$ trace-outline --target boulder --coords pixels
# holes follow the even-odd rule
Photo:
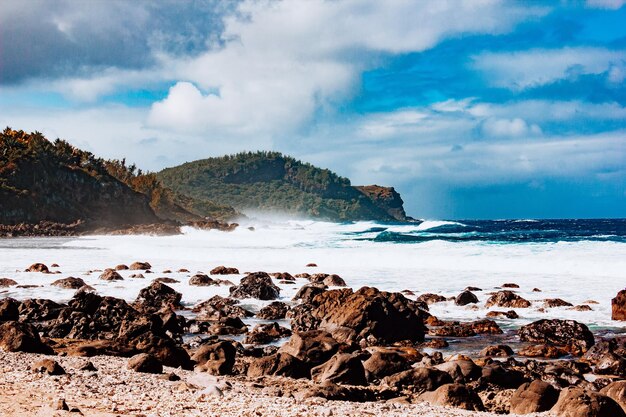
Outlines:
[[[181,281],[168,277],[161,277],[154,279],[153,282],[159,282],[165,284],[179,283]]]
[[[519,288],[521,287],[517,284],[513,283],[505,283],[500,287],[507,288]]]
[[[312,367],[322,364],[328,360],[338,351],[339,345],[335,339],[327,332],[320,330],[312,330],[310,331],[294,333],[291,337],[288,342],[283,345],[278,352],[287,353],[308,364]]]
[[[270,275],[276,279],[276,280],[281,281],[287,281],[291,282],[295,280],[294,276],[287,272],[276,272],[278,273],[273,273]]]
[[[220,295],[216,295],[207,300],[196,305],[192,310],[197,316],[197,320],[218,320],[223,317],[237,317],[241,318],[254,316],[253,313],[237,305],[239,301],[234,299],[218,296]]]
[[[337,353],[326,362],[318,366],[311,369],[311,379],[317,383],[330,382],[337,384],[358,385],[367,385],[365,370],[361,361],[358,356],[345,353]]]
[[[231,374],[235,362],[236,350],[232,343],[225,341],[221,341],[216,343],[200,346],[191,357],[192,360],[196,362],[196,368],[214,375],[226,375]]]
[[[243,344],[251,344],[258,345],[271,343],[273,341],[281,338],[291,336],[291,330],[280,326],[274,322],[275,323],[257,325],[243,340]]]
[[[543,307],[545,308],[566,307],[571,307],[574,305],[572,304],[559,298],[556,298],[552,299],[545,299],[544,302]]]
[[[117,271],[123,270],[127,270],[130,268],[126,265],[124,264],[121,264],[117,265],[114,269]]]
[[[54,319],[59,315],[64,306],[49,299],[26,299],[20,303],[18,308],[20,317],[21,320],[27,322],[42,322]]]
[[[6,287],[18,285],[18,284],[15,280],[8,278],[0,278],[0,287]]]
[[[239,274],[239,269],[232,267],[218,266],[214,268],[210,271],[211,276],[212,275],[228,275]]]
[[[0,322],[5,321],[17,321],[19,317],[19,302],[12,298],[4,298],[0,300]]]
[[[112,269],[106,269],[99,277],[99,279],[107,281],[114,281],[123,280],[123,278],[119,273]]]
[[[24,271],[27,272],[35,272],[46,273],[50,273],[49,269],[45,264],[41,263],[35,263],[31,265]]]
[[[326,286],[322,284],[323,285],[306,285],[300,288],[293,298],[293,301],[297,301],[300,300],[304,303],[310,303],[316,295],[323,293],[327,289]]]
[[[471,304],[478,303],[478,299],[475,294],[474,294],[470,291],[465,290],[456,297],[455,298],[455,304],[459,306],[464,306],[468,304]]]
[[[38,361],[31,366],[31,369],[36,372],[43,373],[55,376],[59,375],[63,375],[66,373],[62,366],[58,362],[54,360],[48,359],[45,359]]]
[[[600,390],[600,393],[609,397],[619,404],[626,413],[626,380],[621,380],[612,382]]]
[[[523,373],[514,369],[509,369],[496,362],[485,365],[482,369],[481,382],[495,385],[504,388],[511,388],[516,389],[526,381]]]
[[[556,403],[560,394],[552,385],[540,380],[534,380],[531,382],[522,384],[513,394],[510,400],[510,412],[513,414],[527,414],[535,412],[541,412],[550,410]]]
[[[137,372],[146,373],[159,374],[163,373],[163,366],[161,362],[154,356],[150,354],[144,353],[135,355],[129,359],[128,364],[128,368],[133,370]]]
[[[434,405],[458,408],[475,411],[484,411],[484,406],[479,396],[470,388],[462,384],[445,384],[436,389],[435,391],[422,393],[419,397],[419,400],[428,402]]]
[[[314,284],[321,284],[331,287],[329,286],[345,287],[346,285],[345,281],[337,274],[314,274],[309,276],[310,282]]]
[[[615,298],[611,299],[612,313],[612,320],[626,321],[626,289],[625,289],[618,292]]]
[[[504,311],[499,311],[495,310],[497,311],[490,311],[485,315],[488,317],[493,318],[504,317],[510,319],[515,319],[519,318],[519,316],[514,310]]]
[[[464,383],[474,381],[480,378],[482,373],[482,368],[474,363],[471,359],[467,358],[452,360],[433,366],[437,369],[448,373],[452,378],[454,382]]]
[[[537,345],[532,345],[524,347],[518,350],[518,354],[521,356],[534,358],[535,357],[554,359],[568,355],[568,352],[562,348],[553,345],[539,344]]]
[[[393,293],[383,292],[371,287],[364,287],[355,292],[350,289],[345,289],[326,291],[314,297],[310,304],[300,309],[294,309],[290,314],[292,321],[292,328],[299,330],[306,330],[312,328],[328,329],[339,342],[356,342],[364,339],[369,345],[394,343],[400,341],[423,341],[424,337],[423,313],[418,304],[408,299],[399,293]]]
[[[150,263],[146,262],[134,262],[130,265],[129,269],[132,270],[150,270],[152,267]]]
[[[502,290],[504,291],[499,291],[492,295],[487,301],[485,305],[488,308],[494,306],[505,308],[526,308],[530,307],[531,303],[527,300],[521,297],[513,292],[509,290]]]
[[[607,396],[596,392],[584,390],[580,388],[565,388],[560,394],[557,402],[550,411],[560,417],[625,417],[626,414],[617,402]]]
[[[594,343],[594,336],[584,324],[572,320],[548,319],[543,319],[521,327],[518,333],[521,340],[534,343],[548,343],[562,347],[569,352],[575,355],[581,355],[587,351]]]
[[[499,345],[494,345],[488,346],[481,350],[480,355],[487,357],[507,357],[513,355],[513,349],[507,345]]]
[[[388,376],[383,379],[382,383],[391,388],[398,390],[404,390],[416,393],[420,393],[426,391],[432,391],[445,384],[453,383],[451,376],[446,372],[430,367],[414,368]]]
[[[296,393],[296,398],[300,400],[308,398],[318,397],[329,400],[358,402],[373,401],[378,399],[373,390],[365,387],[353,386],[344,386],[332,383],[333,382],[326,382],[322,384],[316,384],[302,392]]]
[[[602,375],[614,375],[622,378],[626,377],[626,358],[617,354],[613,352],[606,353],[596,361],[594,368],[594,373]]]
[[[256,315],[256,317],[261,319],[268,320],[277,320],[284,319],[289,309],[289,306],[283,302],[275,301],[270,304],[262,308]]]
[[[284,376],[294,378],[307,378],[310,374],[310,367],[302,361],[287,353],[279,352],[275,354],[255,359],[251,362],[247,370],[247,377],[257,377],[267,375]]]
[[[377,350],[373,352],[371,356],[363,363],[367,378],[371,381],[380,379],[386,376],[401,372],[407,370],[411,367],[409,362],[405,358],[404,356],[394,351]]]
[[[182,308],[180,301],[183,295],[172,288],[160,282],[156,281],[151,283],[148,287],[141,289],[134,304],[140,311],[149,312],[155,312],[165,308],[171,310],[179,309]]]
[[[52,354],[53,350],[48,346],[42,342],[36,329],[30,324],[13,321],[8,321],[0,325],[0,348],[8,352],[22,352],[35,353]]]
[[[192,276],[189,281],[189,285],[198,286],[210,286],[219,285],[219,283],[218,282],[207,275],[203,274],[197,274],[193,276]]]
[[[51,285],[66,289],[78,289],[86,285],[83,279],[79,278],[71,277],[61,279],[57,280],[51,283]]]
[[[446,297],[443,296],[438,294],[429,293],[425,293],[417,297],[417,301],[422,302],[424,302],[429,305],[441,302],[443,302],[447,301]]]
[[[251,298],[263,300],[274,300],[278,298],[280,293],[280,288],[275,285],[268,274],[264,272],[256,272],[248,275],[241,280],[239,285],[230,288],[230,295],[235,298],[243,299],[247,298]]]

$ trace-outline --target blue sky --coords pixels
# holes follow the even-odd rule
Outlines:
[[[626,7],[623,0],[602,0],[550,2],[406,0],[287,1],[108,2],[8,0],[0,10],[0,124],[62,138],[106,158],[126,158],[151,171],[192,160],[245,150],[274,149],[331,169],[359,184],[393,185],[402,193],[407,211],[416,217],[437,218],[626,217],[626,24]]]

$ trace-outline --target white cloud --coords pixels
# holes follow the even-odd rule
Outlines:
[[[198,132],[217,129],[226,134],[243,132],[272,136],[292,133],[318,112],[332,109],[331,104],[348,98],[354,91],[362,71],[374,65],[381,53],[399,53],[425,50],[445,38],[466,33],[500,33],[510,30],[518,21],[547,13],[547,8],[523,7],[514,3],[500,0],[464,1],[426,1],[394,0],[382,2],[375,0],[348,0],[339,2],[327,1],[243,2],[237,15],[226,18],[223,36],[226,42],[222,48],[208,51],[196,58],[171,63],[179,80],[193,84],[194,92],[190,84],[177,84],[164,100],[154,105],[149,120],[152,125],[166,129]],[[184,93],[191,99],[184,105],[180,104]],[[220,94],[198,94],[199,91],[218,91]]]
[[[612,9],[615,10],[621,8],[625,3],[626,5],[626,0],[586,0],[587,7],[594,8]]]
[[[540,86],[563,79],[590,74],[603,74],[610,70],[617,71],[623,71],[626,65],[626,50],[610,50],[605,48],[585,47],[566,47],[561,49],[534,49],[522,51],[497,53],[487,52],[474,56],[470,65],[475,69],[484,73],[487,80],[495,86],[518,90]]]
[[[509,136],[514,137],[529,136],[533,136],[541,134],[541,130],[539,126],[535,124],[529,124],[524,120],[518,117],[511,119],[506,119],[490,118],[484,121],[482,128],[483,132],[489,136],[493,136],[504,137]]]

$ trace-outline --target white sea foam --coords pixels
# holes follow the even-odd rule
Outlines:
[[[69,276],[81,277],[101,293],[131,300],[154,278],[165,275],[181,281],[170,286],[183,293],[184,304],[192,305],[215,294],[228,295],[228,287],[193,287],[188,285],[189,276],[197,271],[207,272],[217,265],[235,266],[242,272],[249,271],[326,272],[339,274],[354,288],[368,285],[391,291],[410,289],[416,293],[431,292],[453,297],[469,285],[484,289],[477,294],[481,302],[481,308],[459,307],[450,302],[431,305],[432,313],[443,318],[472,319],[484,318],[486,312],[483,306],[490,292],[507,281],[520,284],[519,294],[533,302],[533,308],[516,310],[522,319],[514,323],[519,324],[540,318],[571,318],[595,326],[617,326],[610,319],[610,299],[625,286],[626,243],[588,241],[549,243],[499,244],[481,242],[462,242],[430,241],[417,244],[398,244],[365,240],[358,234],[374,227],[388,227],[371,222],[340,224],[306,221],[292,221],[281,223],[257,223],[253,232],[242,226],[233,232],[203,231],[186,228],[183,235],[162,237],[140,236],[98,236],[75,238],[25,238],[0,240],[0,277],[14,278],[20,284],[36,284],[44,287],[26,289],[8,288],[0,295],[20,298],[38,297],[67,302],[74,292],[49,286],[53,280]],[[129,279],[130,271],[121,271],[125,281],[109,282],[98,280],[99,273],[85,274],[88,270],[105,268],[139,260],[149,261],[155,274],[145,274],[146,279]],[[591,312],[581,312],[560,308],[538,311],[543,299],[559,297],[576,305],[590,299],[598,301]],[[21,272],[33,262],[58,263],[63,274],[53,275]],[[283,299],[289,299],[305,281],[299,280],[295,285],[281,285]],[[256,309],[267,303],[245,299],[246,306]],[[166,269],[174,271],[186,267],[191,273],[160,273]],[[225,277],[237,283],[243,275]],[[318,268],[305,268],[310,261],[318,264]],[[534,287],[540,288],[542,292],[532,292]]]

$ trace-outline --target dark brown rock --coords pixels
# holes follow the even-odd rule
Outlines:
[[[51,283],[51,285],[67,289],[79,289],[87,284],[81,278],[69,277],[67,278],[59,279]]]
[[[519,316],[514,310],[510,310],[508,311],[491,311],[486,314],[486,316],[491,318],[504,317],[510,319],[515,319],[519,318]]]
[[[19,317],[19,302],[12,298],[4,298],[0,300],[0,322],[5,321],[17,321]]]
[[[521,327],[518,333],[522,341],[526,341],[534,343],[547,343],[562,347],[569,352],[575,355],[581,355],[587,351],[595,342],[593,335],[589,330],[586,325],[573,320],[543,319]]]
[[[596,392],[588,391],[578,388],[567,388],[560,392],[558,401],[551,410],[552,413],[562,417],[625,417],[626,414],[619,404],[609,397]]]
[[[289,309],[289,306],[283,302],[275,301],[270,304],[264,307],[258,312],[256,316],[261,319],[268,320],[277,320],[284,319]]]
[[[123,278],[119,273],[112,269],[106,269],[99,277],[99,279],[107,281],[112,281],[123,280]]]
[[[615,298],[611,299],[612,311],[612,320],[626,321],[626,288],[625,290],[619,291]]]
[[[455,299],[455,304],[460,306],[464,306],[468,304],[471,304],[478,303],[478,299],[475,294],[471,292],[466,290],[459,294]]]
[[[192,360],[196,362],[198,368],[211,374],[216,375],[226,375],[231,374],[235,362],[236,350],[232,343],[225,341],[220,341],[220,342],[212,344],[200,346],[191,357]]]
[[[311,376],[312,380],[319,383],[330,382],[337,384],[358,385],[367,385],[365,370],[361,361],[358,356],[345,353],[337,353],[326,362],[318,366],[311,369]]]
[[[511,388],[516,389],[526,381],[523,373],[514,369],[509,369],[498,363],[494,362],[486,365],[482,368],[481,382],[490,384],[505,388]]]
[[[153,282],[158,282],[166,284],[178,283],[181,281],[168,277],[161,277],[154,279]]]
[[[38,333],[34,327],[29,324],[11,321],[0,324],[0,348],[8,352],[17,352],[40,353],[49,354],[53,353],[52,349],[41,341]]]
[[[212,275],[228,275],[239,274],[239,270],[237,268],[231,267],[219,266],[214,268],[210,271],[211,276]]]
[[[287,353],[310,365],[311,367],[319,365],[325,362],[338,351],[339,345],[335,339],[327,332],[320,330],[313,330],[304,332],[294,333],[291,337],[288,342],[283,345],[278,352]]]
[[[417,297],[417,301],[424,302],[429,305],[441,302],[443,302],[447,301],[446,297],[443,296],[438,294],[429,293],[425,293]]]
[[[148,287],[141,289],[134,304],[140,311],[149,312],[155,312],[165,308],[171,310],[179,309],[182,308],[180,301],[183,295],[172,288],[160,282],[156,281],[151,283]]]
[[[322,284],[320,285],[306,285],[300,288],[293,298],[294,301],[300,300],[304,303],[310,303],[316,295],[323,293],[328,288]]]
[[[415,393],[420,393],[426,391],[432,391],[445,384],[453,383],[451,376],[446,372],[434,368],[426,367],[414,368],[385,377],[382,382],[389,387],[399,390],[406,390]]]
[[[458,408],[475,411],[484,411],[484,406],[479,396],[470,388],[462,384],[445,384],[436,389],[435,391],[422,393],[419,397],[419,400],[428,402],[434,405]]]
[[[31,369],[36,372],[43,373],[54,376],[59,375],[63,375],[66,373],[62,366],[58,362],[54,360],[48,359],[45,359],[38,361],[31,366]]]
[[[145,353],[141,353],[136,355],[129,359],[128,364],[128,368],[133,370],[137,372],[145,373],[160,374],[163,372],[163,366],[161,362],[154,356],[150,354]]]
[[[492,357],[492,356],[499,357],[507,357],[513,355],[513,351],[511,347],[507,345],[492,345],[484,348],[480,353],[481,356],[485,356]]]
[[[559,298],[554,298],[556,299],[545,299],[544,302],[543,306],[544,308],[565,307],[570,307],[574,305],[572,304]]]
[[[126,265],[124,264],[121,264],[117,265],[114,269],[117,271],[123,270],[127,270],[130,268]]]
[[[210,298],[210,299],[200,303],[194,307],[192,311],[198,314],[197,318],[200,320],[218,320],[223,317],[237,317],[241,318],[254,316],[253,313],[237,305],[239,301],[231,298],[223,297],[217,295]]]
[[[15,280],[8,278],[0,278],[0,287],[5,287],[14,286],[18,284]]]
[[[510,412],[513,414],[527,414],[535,412],[541,412],[550,410],[556,403],[560,393],[551,385],[540,380],[535,380],[531,382],[522,384],[513,394],[510,400]]]
[[[50,273],[49,269],[45,264],[41,263],[35,263],[31,265],[24,271],[27,272],[31,272]]]
[[[407,370],[410,368],[410,363],[406,360],[404,356],[394,351],[386,351],[376,350],[372,354],[363,364],[368,380],[377,380],[387,376]]]
[[[247,377],[257,377],[265,375],[272,375],[289,377],[294,378],[304,378],[310,376],[310,367],[300,360],[287,353],[279,352],[278,353],[253,360],[250,364],[247,370]]]
[[[129,268],[131,270],[150,270],[152,267],[150,263],[146,262],[135,262],[131,264]]]
[[[518,350],[518,355],[526,357],[540,357],[545,358],[554,359],[568,355],[568,352],[562,348],[553,345],[541,344],[536,345],[532,345],[524,347]]]
[[[278,323],[272,323],[266,324],[257,325],[244,339],[243,343],[258,345],[271,343],[273,341],[282,338],[287,337],[291,335],[291,330],[278,325]]]
[[[490,297],[487,301],[485,305],[488,308],[494,306],[505,308],[525,308],[530,307],[531,303],[513,292],[508,290],[502,290],[504,291],[499,291]]]
[[[273,300],[278,298],[280,293],[280,288],[273,284],[271,278],[267,273],[261,272],[257,272],[248,275],[242,279],[239,285],[230,288],[230,293],[231,297],[243,299],[247,298],[251,298],[263,300]]]
[[[506,283],[501,285],[502,288],[519,288],[521,287],[517,284],[513,283]]]
[[[609,397],[619,404],[626,413],[626,381],[622,380],[618,381],[612,382],[600,390],[600,393]]]
[[[208,286],[219,285],[219,283],[207,275],[203,274],[197,274],[193,276],[192,276],[189,281],[189,285],[198,286]]]

